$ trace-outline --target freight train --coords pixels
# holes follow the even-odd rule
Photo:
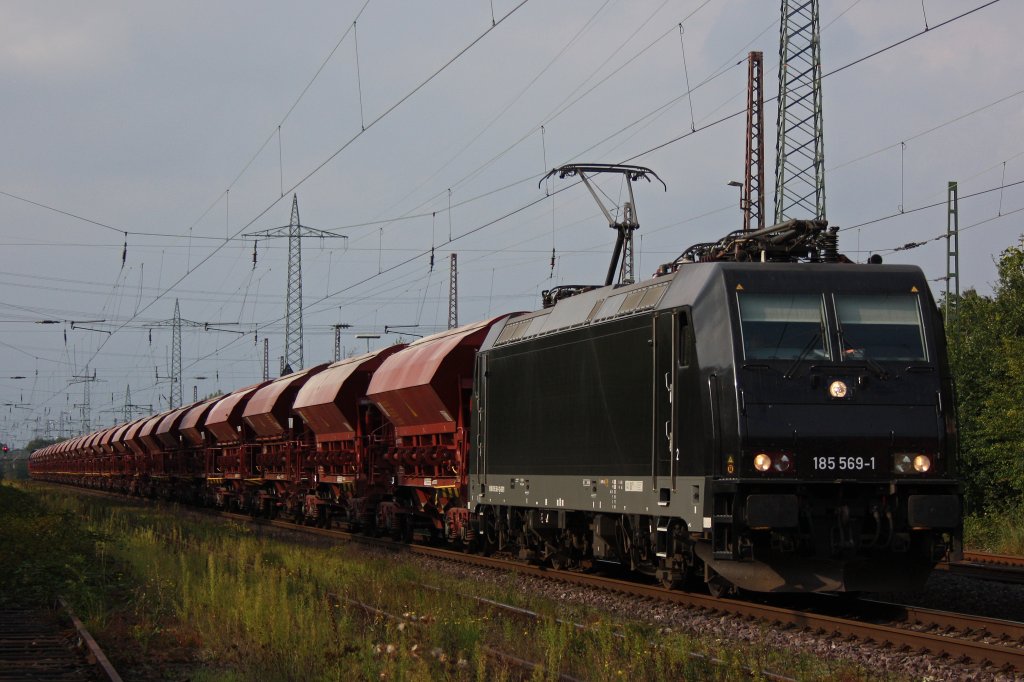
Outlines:
[[[836,232],[821,221],[791,221],[764,230],[735,233],[716,243],[696,245],[647,281],[620,285],[568,287],[547,292],[543,309],[497,317],[237,390],[228,394],[51,445],[32,454],[29,470],[36,479],[187,501],[324,526],[341,526],[400,538],[455,543],[471,551],[504,553],[561,569],[582,569],[611,561],[672,586],[703,581],[714,594],[732,590],[829,592],[920,588],[936,562],[961,551],[962,522],[955,411],[942,322],[921,270],[911,266],[851,263],[836,251]]]

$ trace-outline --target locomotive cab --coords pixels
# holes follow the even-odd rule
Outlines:
[[[935,562],[960,546],[961,502],[955,475],[956,425],[941,322],[921,271],[916,267],[807,264],[719,264],[722,302],[727,309],[731,343],[705,351],[726,366],[705,369],[710,387],[707,410],[722,431],[713,441],[705,523],[707,541],[696,548],[709,569],[736,585],[755,590],[846,591],[920,588]],[[699,307],[694,316],[697,325],[702,318]]]

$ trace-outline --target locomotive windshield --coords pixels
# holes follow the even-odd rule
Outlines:
[[[835,303],[839,324],[844,359],[861,359],[901,361],[927,361],[920,310],[916,296],[903,294],[874,295],[836,295]]]
[[[749,293],[738,296],[745,359],[751,360],[791,359],[802,358],[828,358],[827,335],[822,332],[825,327],[822,299],[820,295],[789,294],[759,294]]]

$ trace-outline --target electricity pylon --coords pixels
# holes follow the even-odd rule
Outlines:
[[[458,327],[458,285],[457,254],[453,252],[450,256],[450,276],[449,299],[449,311],[448,328],[451,329]]]
[[[246,234],[242,236],[268,239],[288,236],[288,269],[286,307],[285,361],[283,373],[300,370],[303,366],[302,288],[301,257],[301,238],[312,236],[323,238],[338,238],[347,239],[346,235],[341,235],[301,225],[297,201],[297,194],[293,194],[291,217],[289,225]]]
[[[826,218],[825,202],[823,128],[818,0],[781,0],[779,88],[778,106],[775,202],[775,222],[780,223],[789,219]]]

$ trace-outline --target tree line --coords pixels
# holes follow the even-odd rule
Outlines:
[[[983,295],[972,289],[951,298],[946,328],[951,368],[956,384],[961,454],[960,472],[965,484],[965,499],[968,511],[973,513],[1007,511],[1024,507],[1024,238],[1020,243],[1003,251],[997,262],[997,279],[991,295]]]

